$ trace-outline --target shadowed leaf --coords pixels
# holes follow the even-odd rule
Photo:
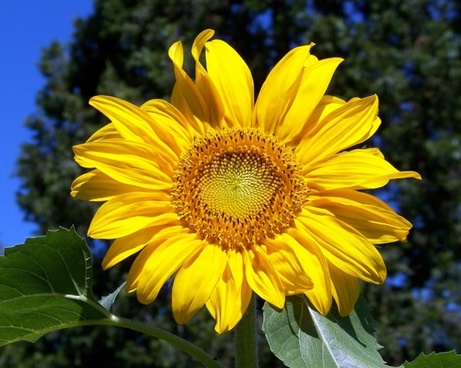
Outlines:
[[[109,319],[111,315],[97,303],[91,291],[92,263],[92,257],[89,249],[85,242],[73,229],[69,230],[62,228],[56,231],[51,231],[45,236],[27,239],[25,243],[5,250],[5,255],[0,258],[0,346],[22,340],[34,342],[45,333],[65,328],[99,323],[103,320]]]
[[[281,311],[274,310],[267,302],[263,308],[264,314],[263,328],[272,351],[286,365],[293,368],[306,366],[330,368],[364,367],[375,368],[386,366],[378,352],[381,347],[377,342],[373,334],[372,322],[366,302],[361,298],[352,313],[347,317],[340,317],[335,308],[326,316],[320,314],[301,297],[290,297]]]

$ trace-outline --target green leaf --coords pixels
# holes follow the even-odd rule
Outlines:
[[[416,359],[411,362],[405,362],[403,366],[405,368],[457,368],[461,367],[461,355],[458,355],[453,351],[449,352],[435,353],[433,352],[428,355],[421,353]]]
[[[61,228],[56,231],[49,231],[46,236],[27,239],[25,243],[5,250],[5,255],[0,257],[0,346],[22,340],[34,342],[45,333],[60,329],[76,326],[100,323],[111,318],[111,314],[98,304],[91,291],[92,265],[92,258],[90,250],[85,242],[73,229],[69,230]]]
[[[6,249],[4,256],[0,256],[0,346],[23,340],[33,342],[46,333],[61,329],[86,325],[112,325],[143,333],[163,340],[193,356],[206,367],[214,368],[221,367],[214,358],[184,339],[160,328],[118,317],[107,311],[112,305],[115,298],[123,286],[101,300],[104,306],[98,303],[91,291],[92,269],[92,256],[86,242],[72,230],[61,228],[56,231],[49,231],[46,236],[26,240],[25,244]]]
[[[275,310],[267,302],[263,309],[264,316],[263,329],[272,351],[286,366],[294,368],[302,367],[337,368],[364,367],[371,368],[386,367],[378,351],[381,347],[377,342],[375,338],[368,307],[364,299],[360,298],[354,310],[348,317],[340,317],[335,306],[326,317],[317,312],[308,302],[305,298],[297,296],[288,298],[285,307],[281,310]]]
[[[108,295],[101,298],[101,301],[100,299],[99,304],[105,308],[106,310],[111,311],[111,309],[115,301],[115,300],[119,293],[124,287],[126,283],[127,282],[123,282],[115,291]]]

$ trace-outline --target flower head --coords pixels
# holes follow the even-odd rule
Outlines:
[[[246,310],[253,292],[280,309],[288,295],[305,294],[321,313],[327,314],[334,298],[342,316],[352,311],[359,294],[359,280],[377,284],[382,283],[387,275],[385,265],[375,245],[404,239],[412,225],[380,200],[360,190],[382,187],[392,179],[420,177],[415,171],[400,172],[391,165],[376,148],[345,150],[363,142],[374,134],[379,125],[377,96],[347,101],[324,95],[331,78],[341,58],[319,60],[309,52],[313,44],[292,49],[270,72],[254,104],[252,77],[247,66],[234,49],[221,40],[210,41],[214,32],[207,29],[196,38],[191,51],[196,64],[194,81],[183,70],[183,48],[179,41],[170,48],[169,55],[173,62],[176,80],[170,103],[163,100],[151,100],[139,107],[114,97],[96,96],[89,103],[106,115],[112,122],[99,130],[85,143],[74,147],[75,159],[81,166],[93,169],[74,180],[71,194],[81,199],[104,202],[95,215],[89,229],[89,237],[115,240],[103,260],[103,268],[109,268],[131,255],[140,252],[130,269],[126,289],[136,292],[141,303],[152,303],[166,281],[173,276],[172,309],[178,323],[184,323],[205,305],[216,320],[216,331],[222,333],[233,328]],[[204,48],[206,52],[206,68],[199,60]]]

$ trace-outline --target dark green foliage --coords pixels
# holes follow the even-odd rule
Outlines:
[[[285,307],[282,311],[273,309],[267,302],[263,308],[264,314],[263,328],[272,351],[288,366],[293,368],[316,367],[352,367],[385,368],[386,364],[378,352],[381,347],[376,341],[368,306],[363,297],[359,299],[353,311],[346,317],[341,317],[334,305],[329,314],[325,317],[315,310],[305,297],[293,296],[286,299]]]
[[[167,55],[168,46],[180,38],[187,52],[194,37],[205,28],[213,28],[240,53],[252,69],[257,90],[270,68],[288,49],[301,43],[316,42],[313,53],[320,57],[341,56],[346,58],[333,79],[328,93],[347,98],[378,93],[383,124],[372,144],[380,146],[387,158],[401,170],[418,170],[425,179],[421,182],[406,180],[378,192],[415,225],[407,243],[387,245],[382,250],[389,268],[390,281],[383,286],[365,286],[364,293],[373,315],[384,360],[391,364],[400,364],[406,359],[411,361],[422,351],[461,349],[460,288],[461,190],[461,6],[456,0],[314,1],[287,0],[171,1],[96,0],[94,13],[87,19],[76,21],[74,38],[68,46],[53,43],[43,53],[40,68],[47,81],[37,97],[39,113],[28,118],[27,124],[33,133],[33,141],[22,148],[17,171],[24,184],[17,198],[28,218],[38,224],[42,234],[49,228],[74,225],[83,236],[95,209],[93,205],[69,197],[69,183],[82,172],[73,161],[71,146],[85,141],[89,135],[107,121],[86,103],[94,94],[111,94],[139,104],[150,98],[168,98],[174,81],[172,67]],[[1,349],[0,365],[7,367],[74,366],[170,367],[191,366],[186,356],[155,340],[110,328],[85,328],[84,333],[72,330],[43,337],[36,345],[18,344]],[[231,333],[218,338],[213,336],[211,318],[203,311],[188,325],[180,328],[173,322],[169,308],[169,291],[166,287],[158,301],[149,306],[141,306],[133,296],[122,295],[116,304],[117,314],[142,320],[147,319],[198,342],[231,366],[232,362]],[[97,265],[101,246],[93,246],[96,252],[95,291],[98,295],[108,294],[121,284],[129,267],[129,261],[105,273]],[[275,366],[266,349],[262,354],[262,366]]]
[[[453,350],[449,352],[443,352],[438,354],[432,353],[428,355],[422,354],[415,360],[411,362],[405,362],[404,368],[417,368],[415,367],[424,368],[445,368],[450,367],[455,368],[459,366],[459,360],[461,356],[456,354]]]

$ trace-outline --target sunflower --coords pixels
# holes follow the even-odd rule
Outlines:
[[[247,66],[235,50],[222,40],[212,40],[213,30],[204,30],[194,41],[191,52],[195,62],[195,81],[183,69],[183,46],[178,41],[169,50],[176,79],[170,102],[162,100],[150,100],[140,107],[115,97],[95,96],[89,103],[112,121],[99,130],[85,143],[74,147],[75,161],[83,167],[93,169],[74,180],[71,195],[84,200],[105,202],[96,213],[87,232],[91,238],[115,239],[104,258],[103,267],[107,269],[139,251],[127,278],[127,291],[136,293],[140,303],[152,303],[167,280],[174,277],[172,289],[172,311],[177,322],[183,324],[205,305],[215,320],[217,333],[227,332],[237,324],[248,307],[253,292],[277,308],[283,308],[286,295],[305,294],[320,313],[327,315],[334,299],[341,315],[346,315],[353,309],[359,294],[359,280],[380,285],[386,278],[386,267],[375,245],[405,239],[412,225],[382,201],[362,191],[382,187],[392,179],[421,178],[415,171],[399,171],[386,161],[378,148],[351,149],[372,136],[380,125],[377,95],[347,101],[324,94],[340,59],[332,58],[321,60],[310,54],[313,44],[294,48],[270,71],[255,104],[252,76]],[[199,60],[204,48],[206,52],[206,68]]]

